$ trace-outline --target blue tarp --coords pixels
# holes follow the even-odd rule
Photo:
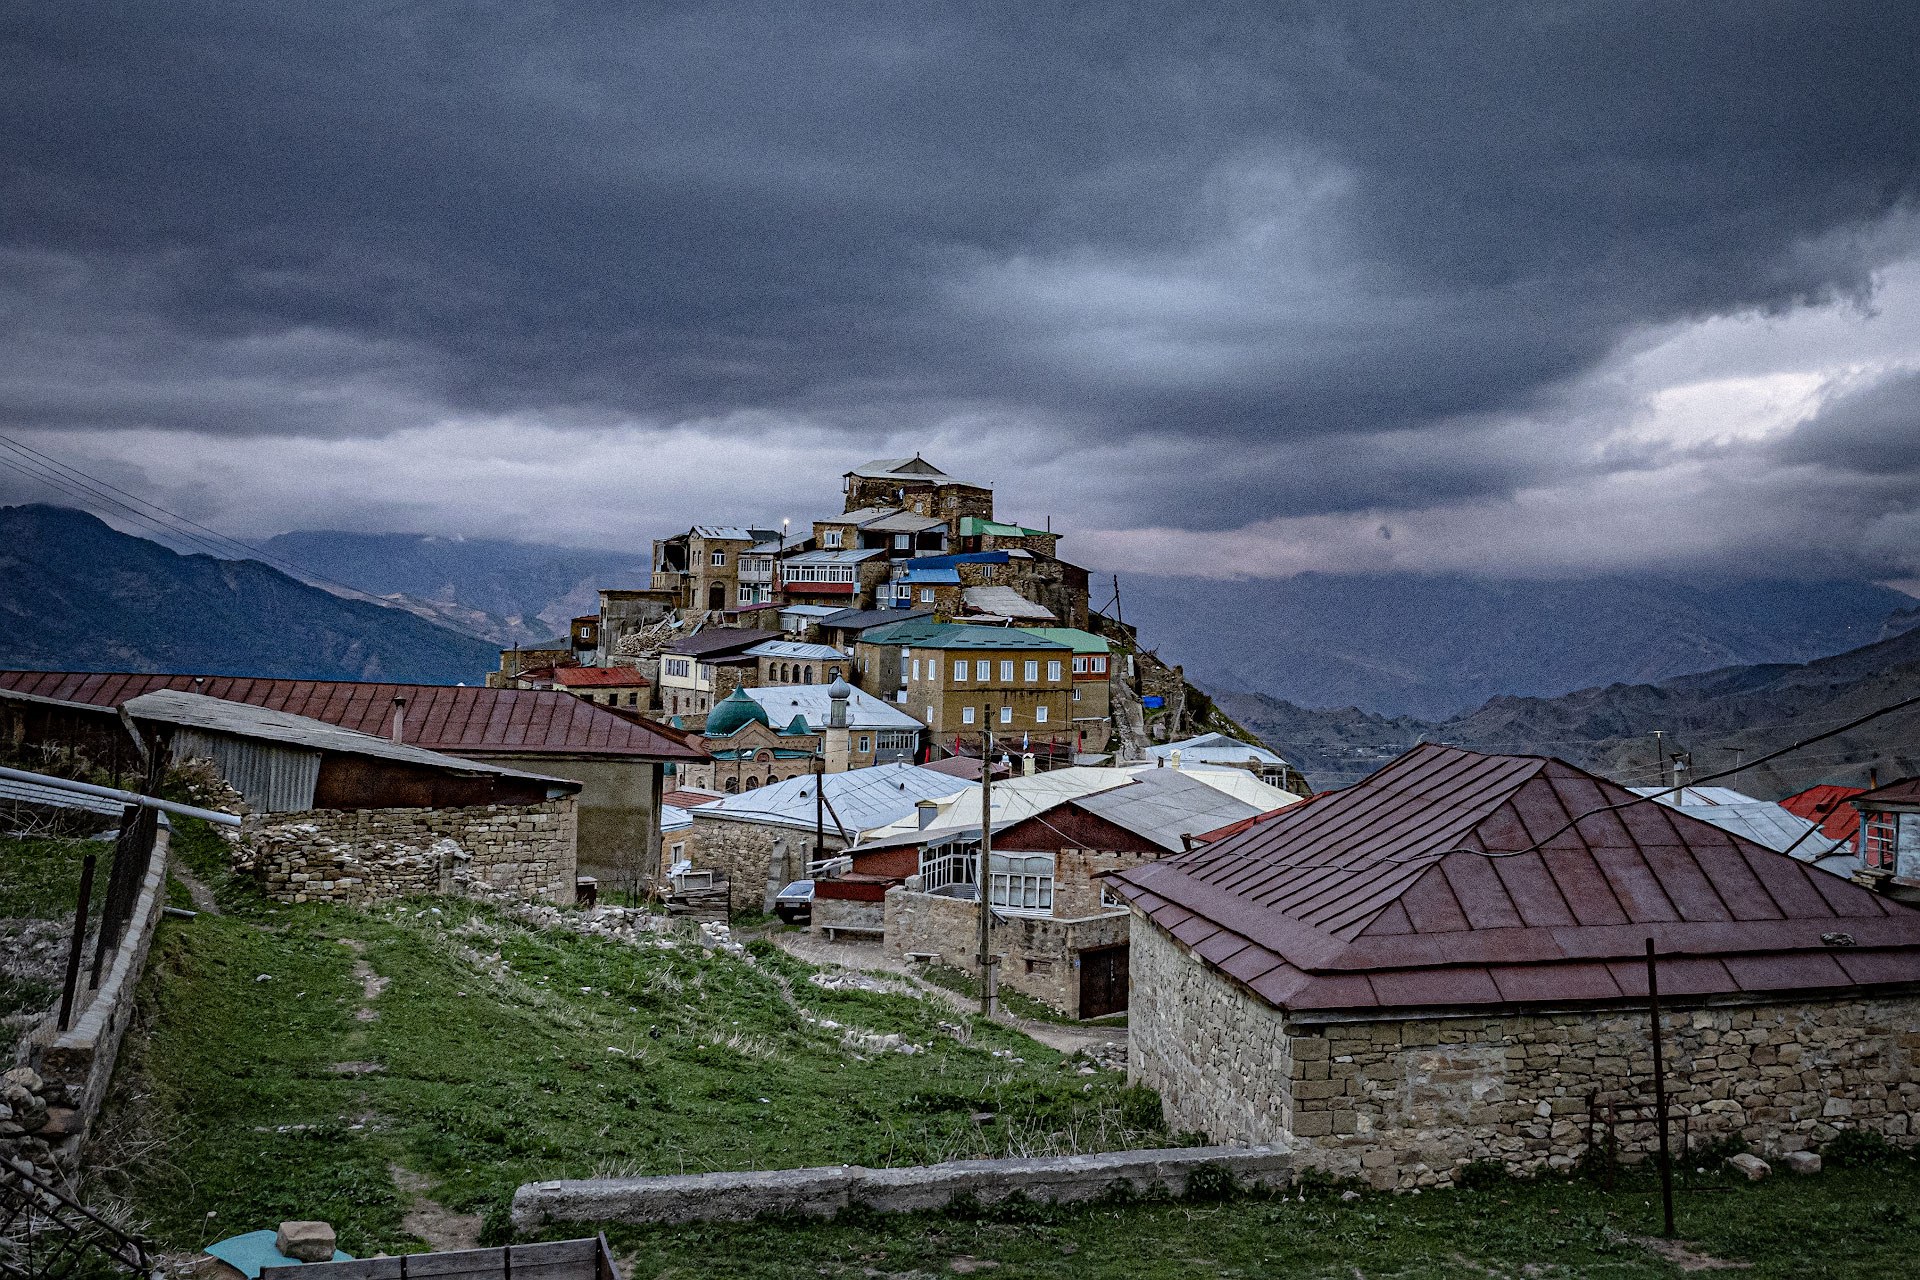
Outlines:
[[[276,1247],[277,1230],[259,1230],[224,1239],[206,1248],[207,1253],[226,1262],[242,1272],[250,1280],[258,1280],[262,1268],[272,1266],[301,1265],[301,1261],[280,1254]],[[349,1254],[336,1250],[331,1260],[336,1262],[354,1260]]]

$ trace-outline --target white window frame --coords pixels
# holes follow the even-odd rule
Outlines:
[[[955,682],[963,682],[967,681],[968,664],[965,660],[953,662],[953,678]]]
[[[726,552],[723,550],[713,550],[711,553],[711,558],[710,562],[712,567],[724,567],[726,563]]]
[[[1047,678],[1049,683],[1059,682],[1062,677],[1062,666],[1060,660],[1049,660],[1047,666]]]
[[[920,588],[920,602],[932,604],[935,600],[935,588],[929,586]]]
[[[1038,724],[1048,723],[1049,708],[1046,704],[1041,704],[1035,707],[1035,722]]]
[[[666,663],[666,674],[678,678],[685,678],[691,676],[691,660],[686,658],[667,658]]]
[[[742,583],[738,588],[737,597],[737,604],[751,604],[756,602],[756,594],[754,586]]]
[[[1001,724],[1011,724],[1013,708],[1010,704],[1003,704],[999,710],[999,720]]]
[[[1014,661],[1009,659],[1001,659],[1000,664],[1000,682],[1010,685],[1014,680]]]
[[[921,660],[916,658],[911,661],[911,679],[917,681],[921,679]]]
[[[858,742],[857,751],[863,754],[871,752],[871,740],[870,735],[863,734],[858,736]]]
[[[975,723],[975,708],[971,705],[967,705],[962,708],[962,724],[971,725]]]
[[[1029,659],[1024,662],[1023,676],[1026,683],[1038,683],[1040,666],[1039,660]]]
[[[842,546],[842,531],[838,529],[828,529],[823,532],[823,545],[828,548],[837,549]]]

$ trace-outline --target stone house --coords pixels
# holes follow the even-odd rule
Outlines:
[[[890,693],[895,704],[926,725],[937,743],[990,730],[1004,741],[1072,742],[1072,649],[1026,630],[938,623],[921,620],[865,632],[855,650],[860,686],[883,698]]]
[[[950,549],[951,530],[945,520],[896,507],[881,506],[850,510],[840,515],[816,520],[813,525],[813,548],[822,551],[864,550],[881,552],[889,560],[901,560],[923,555],[944,553]]]
[[[852,655],[829,645],[783,639],[762,642],[743,650],[740,657],[753,660],[750,679],[743,672],[743,684],[747,687],[763,687],[779,685],[829,685],[851,671]]]
[[[905,621],[936,620],[932,609],[897,610],[892,608],[864,609],[848,608],[819,618],[815,626],[817,640],[852,654],[861,636],[877,627],[893,625]],[[857,686],[865,687],[856,664],[854,671],[847,678]]]
[[[612,879],[657,847],[660,798],[667,766],[705,759],[704,750],[685,733],[593,705],[561,691],[159,674],[0,671],[0,688],[110,708],[157,689],[174,689],[286,712],[442,754],[541,775],[568,778],[582,784],[575,800],[580,872]]]
[[[523,672],[549,669],[574,663],[576,658],[572,648],[523,648],[517,646],[500,650],[499,670],[487,673],[485,682],[487,687],[496,688],[520,687],[514,680]]]
[[[958,524],[959,550],[971,552],[1020,550],[1047,557],[1055,557],[1059,535],[1049,529],[1034,529],[978,517],[963,517]]]
[[[677,590],[602,588],[597,591],[599,603],[598,647],[596,661],[605,666],[611,656],[625,652],[620,645],[627,636],[656,627],[674,617],[679,599]]]
[[[1192,775],[1169,769],[1062,771],[1089,777],[1063,793],[1061,774],[1039,775],[1057,782],[1051,802],[999,806],[990,855],[988,901],[993,910],[992,946],[1003,984],[1077,1017],[1098,1017],[1127,1009],[1128,923],[1126,905],[1112,896],[1098,876],[1182,850],[1194,833],[1255,816],[1260,809]],[[909,834],[875,833],[852,853],[852,876],[885,884],[883,934],[887,950],[899,955],[939,955],[945,963],[976,971],[980,829],[977,810],[964,826],[969,807],[965,798],[947,807],[946,819]],[[1024,781],[994,788],[1022,801]],[[816,883],[816,905],[823,890],[832,896],[834,881]]]
[[[761,660],[743,656],[754,646],[783,637],[780,631],[724,627],[704,627],[663,647],[659,659],[659,709],[668,716],[703,716],[737,687],[757,683]]]
[[[1640,1159],[1653,1145],[1646,943],[1657,949],[1672,1109],[1691,1144],[1738,1137],[1766,1155],[1806,1148],[1851,1125],[1912,1142],[1920,1089],[1920,912],[1555,760],[1421,745],[1352,788],[1324,794],[1210,844],[1107,877],[1131,910],[1130,1078],[1160,1091],[1169,1126],[1228,1141],[1288,1143],[1302,1163],[1392,1189],[1446,1184],[1471,1160],[1562,1170],[1581,1160],[1609,1117],[1625,1158]]]
[[[1146,749],[1148,758],[1178,765],[1202,765],[1245,769],[1270,785],[1301,795],[1309,794],[1311,789],[1299,770],[1279,755],[1264,747],[1219,733],[1213,732],[1166,743],[1149,745]]]
[[[889,578],[889,553],[882,549],[807,549],[789,554],[781,563],[779,572],[781,603],[829,604],[852,608],[873,607],[877,594]]]
[[[651,591],[669,593],[678,608],[686,610],[723,610],[741,602],[742,573],[741,558],[748,555],[758,559],[777,554],[782,535],[780,530],[718,525],[696,525],[685,533],[654,541]],[[745,582],[752,587],[756,581],[751,568]],[[770,544],[775,549],[770,553],[763,550]]]
[[[849,512],[873,508],[900,508],[943,521],[955,535],[959,520],[969,517],[991,519],[993,514],[992,489],[958,480],[916,455],[911,458],[876,459],[854,468],[843,476],[844,509]]]
[[[712,871],[729,883],[732,910],[765,910],[769,883],[775,888],[808,875],[810,864],[855,844],[863,831],[909,815],[920,800],[951,795],[958,788],[954,778],[909,764],[889,764],[841,773],[807,774],[699,805],[689,811],[694,823],[683,841],[685,856],[696,870]]]
[[[640,711],[649,708],[653,684],[634,667],[607,667],[563,666],[544,669],[524,670],[514,677],[511,687],[526,689],[558,689],[588,702]]]
[[[709,759],[676,768],[675,785],[732,794],[749,791],[789,778],[813,772],[822,747],[821,737],[812,731],[803,715],[796,714],[786,724],[775,725],[766,710],[743,689],[735,689],[705,716],[701,734]]]
[[[168,733],[175,760],[206,760],[244,803],[245,816],[232,852],[235,868],[253,874],[266,894],[285,901],[367,902],[417,893],[446,893],[464,879],[517,895],[568,904],[574,900],[577,842],[575,801],[582,784],[447,756],[297,715],[193,693],[159,689],[128,700],[122,708],[136,724]]]

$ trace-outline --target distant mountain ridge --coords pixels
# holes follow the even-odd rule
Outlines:
[[[1311,710],[1263,694],[1225,693],[1214,695],[1221,708],[1293,761],[1319,790],[1349,785],[1424,739],[1490,752],[1554,755],[1631,785],[1654,785],[1660,778],[1654,731],[1662,732],[1662,750],[1690,758],[1693,777],[1719,772],[1920,693],[1920,627],[1809,663],[1731,666],[1644,684],[1614,683],[1553,698],[1495,697],[1470,713],[1438,721],[1374,715],[1357,709]],[[1884,780],[1920,772],[1920,707],[1892,714],[1767,765],[1744,769],[1723,784],[1774,800],[1821,781],[1865,786],[1871,768]]]
[[[299,678],[478,684],[498,662],[495,647],[396,609],[337,597],[256,561],[179,554],[155,542],[121,533],[85,512],[43,505],[0,507],[0,666],[32,669],[162,671]]]
[[[1900,592],[1863,581],[1719,580],[1697,583],[1655,576],[1611,576],[1569,581],[1496,580],[1411,574],[1341,575],[1310,573],[1279,581],[1122,577],[1123,612],[1147,643],[1208,690],[1260,693],[1304,707],[1358,707],[1375,714],[1443,721],[1501,695],[1550,697],[1616,682],[1642,683],[1719,667],[1809,660],[1859,647],[1920,622],[1920,604]]]
[[[500,540],[448,538],[417,534],[298,531],[270,537],[263,549],[313,573],[351,584],[387,604],[502,646],[536,644],[568,632],[573,617],[597,612],[599,587],[647,587],[651,572],[651,548],[639,554],[576,549]]]

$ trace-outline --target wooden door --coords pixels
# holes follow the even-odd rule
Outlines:
[[[1084,1019],[1125,1011],[1128,1007],[1129,989],[1129,947],[1125,944],[1080,952],[1080,991],[1079,1016]]]

